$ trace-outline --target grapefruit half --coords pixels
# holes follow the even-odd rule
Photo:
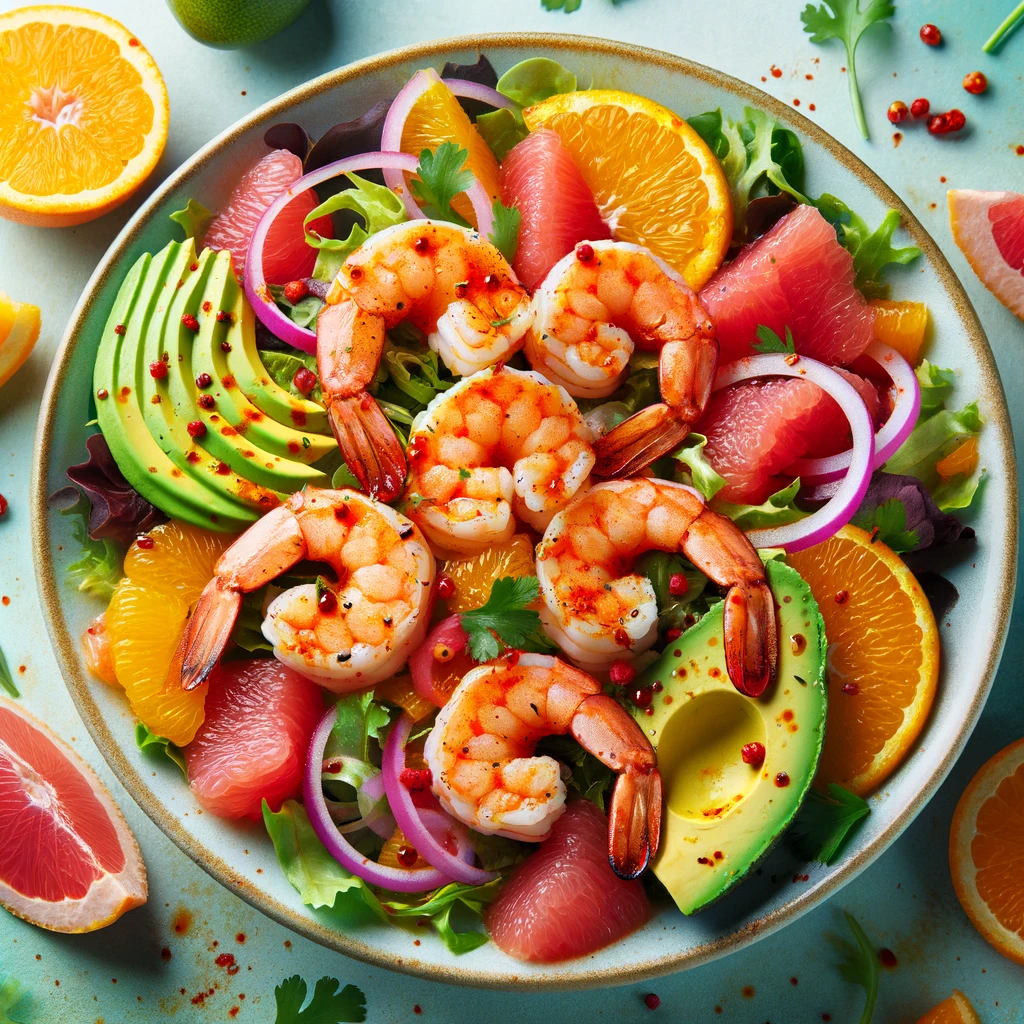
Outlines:
[[[17,916],[48,930],[70,933],[90,932],[112,923],[126,911],[147,902],[146,871],[135,838],[104,785],[82,758],[25,711],[7,699],[0,698],[0,879],[0,904]]]

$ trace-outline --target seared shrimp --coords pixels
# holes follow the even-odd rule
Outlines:
[[[596,476],[631,476],[679,444],[708,401],[717,365],[718,348],[711,320],[679,273],[644,247],[614,240],[581,243],[554,266],[533,296],[533,322],[527,333],[525,352],[532,366],[577,397],[597,398],[612,394],[624,380],[634,348],[659,353],[659,380],[663,403],[646,408],[613,429],[595,444]]]
[[[565,808],[566,790],[559,763],[549,756],[534,756],[535,745],[543,736],[568,734],[618,774],[609,808],[609,857],[616,872],[626,879],[639,875],[658,849],[662,806],[661,782],[652,745],[633,719],[591,676],[550,655],[523,654],[474,668],[464,677],[438,715],[423,752],[431,771],[433,790],[449,812],[478,831],[531,842],[542,841]]]
[[[190,619],[169,670],[168,686],[197,687],[207,678],[221,656],[235,622],[244,593],[255,591],[303,559],[327,563],[338,578],[325,589],[307,583],[284,591],[268,606],[262,628],[278,660],[336,693],[365,688],[400,670],[409,654],[422,642],[428,623],[435,560],[416,526],[394,510],[354,490],[327,490],[308,487],[259,520],[224,552]]]
[[[537,574],[545,605],[540,614],[547,632],[573,660],[586,667],[607,665],[613,659],[634,657],[652,646],[658,631],[658,607],[650,579],[630,571],[639,555],[650,550],[682,553],[717,584],[729,587],[724,610],[724,648],[729,676],[738,690],[750,696],[760,696],[774,676],[777,659],[777,632],[774,599],[767,583],[763,563],[744,533],[730,520],[706,508],[700,493],[684,485],[650,477],[601,483],[552,519],[537,550]]]
[[[410,466],[408,493],[414,496],[409,513],[432,543],[445,550],[471,554],[512,537],[517,517],[542,531],[553,515],[586,487],[594,461],[590,431],[569,394],[537,373],[504,368],[482,370],[437,396],[413,423],[408,451]]]
[[[498,250],[474,231],[446,223],[418,220],[381,230],[348,257],[332,285],[317,323],[317,356],[323,393],[334,433],[348,465],[367,492],[383,501],[393,500],[401,491],[406,469],[405,456],[391,426],[367,389],[375,379],[384,346],[385,332],[406,320],[427,334],[429,343],[454,373],[464,376],[507,357],[519,349],[531,316],[528,295]]]

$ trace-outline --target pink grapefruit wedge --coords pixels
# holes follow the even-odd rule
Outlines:
[[[283,149],[272,151],[246,172],[234,187],[227,203],[210,224],[202,242],[211,249],[231,251],[236,275],[241,280],[250,239],[260,218],[275,199],[303,174],[302,161],[293,153]],[[268,233],[264,247],[263,268],[266,281],[271,284],[282,284],[311,275],[316,259],[316,251],[304,242],[303,219],[320,203],[313,190],[306,190],[295,197],[277,217]],[[309,228],[324,237],[332,237],[332,223],[329,215],[312,222]]]
[[[205,719],[184,752],[190,787],[200,804],[213,814],[230,819],[246,817],[261,821],[261,804],[265,798],[273,811],[279,809],[284,800],[299,795],[306,752],[314,729],[324,711],[322,691],[312,682],[271,658],[223,661],[212,678],[205,706]]]
[[[519,960],[549,963],[587,955],[617,941],[639,928],[650,916],[650,907],[640,880],[626,881],[615,875],[608,862],[608,824],[605,814],[593,803],[582,798],[569,805],[565,813],[554,824],[549,838],[514,871],[487,912],[486,925],[494,943],[507,954]]]
[[[540,128],[515,146],[507,155],[500,168],[500,184],[502,203],[517,207],[521,214],[519,244],[513,266],[522,283],[531,290],[542,281],[553,265],[582,241],[611,238],[611,234],[601,217],[593,193],[555,131]]]
[[[82,758],[15,703],[0,697],[0,859],[0,904],[17,916],[48,930],[70,933],[90,932],[114,922],[126,911],[145,903],[148,891],[145,868],[137,844],[125,820],[103,784]]]
[[[948,200],[953,238],[984,285],[1017,317],[1024,319],[1024,194],[1002,191],[948,190]]]
[[[872,342],[874,312],[854,285],[853,261],[849,252],[838,243],[834,229],[814,207],[800,205],[775,224],[766,234],[743,248],[734,260],[722,267],[700,292],[700,299],[715,323],[720,349],[720,365],[751,354],[757,325],[766,325],[784,339],[787,326],[791,329],[796,351],[832,364],[849,364]]]

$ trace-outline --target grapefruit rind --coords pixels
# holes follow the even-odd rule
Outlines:
[[[982,937],[995,949],[1010,960],[1024,965],[1024,933],[1011,931],[996,915],[980,895],[977,882],[978,868],[974,861],[971,846],[977,831],[977,818],[986,801],[995,797],[1000,784],[1024,766],[1024,737],[997,753],[979,769],[961,796],[954,813],[949,837],[949,861],[954,890],[966,914]],[[1021,879],[1018,900],[1024,896],[1024,875]]]
[[[23,896],[0,878],[0,903],[14,915],[36,926],[52,931],[71,934],[91,932],[111,924],[127,911],[146,902],[148,894],[146,870],[137,842],[123,815],[94,771],[79,755],[33,716],[9,700],[0,697],[0,706],[19,717],[48,743],[57,749],[79,772],[89,785],[115,830],[125,861],[124,867],[115,876],[105,871],[99,880],[93,882],[83,898],[50,901]],[[4,842],[17,841],[17,837],[7,835]],[[5,748],[0,736],[0,757]]]

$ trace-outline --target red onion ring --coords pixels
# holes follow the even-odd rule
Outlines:
[[[883,343],[875,341],[865,351],[890,377],[896,394],[893,410],[885,423],[875,435],[872,469],[879,469],[902,444],[913,430],[920,408],[920,386],[912,367],[900,353]],[[791,475],[800,477],[801,481],[810,484],[835,480],[847,473],[851,460],[851,449],[832,456],[816,459],[798,459],[786,471]]]
[[[484,84],[456,78],[446,78],[441,80],[455,96],[479,101],[488,104],[496,109],[503,108],[515,111],[518,105],[495,89]]]
[[[435,868],[403,869],[381,865],[366,857],[348,843],[331,818],[321,786],[321,774],[324,751],[337,716],[336,706],[327,710],[313,734],[308,749],[303,780],[303,794],[305,807],[313,829],[332,857],[353,874],[369,883],[391,891],[412,893],[429,891],[447,884],[455,879]],[[466,843],[468,856],[473,857],[473,851]]]
[[[440,83],[450,89],[451,83],[441,79],[433,69],[425,69],[416,72],[399,92],[389,110],[383,126],[381,143],[382,149],[401,153],[401,143],[404,126],[411,110],[419,98],[429,89]],[[473,205],[477,220],[477,229],[481,235],[488,238],[493,228],[492,201],[480,183],[474,176],[474,183],[466,192]],[[401,198],[409,216],[414,219],[424,217],[423,212],[416,203],[406,183],[402,170],[394,168],[384,168],[385,183]],[[473,93],[466,92],[455,94],[475,98],[482,98],[474,93],[487,88],[473,83],[463,83],[473,89]],[[485,102],[495,102],[487,97],[483,97]],[[494,97],[501,97],[495,91]]]
[[[782,548],[792,553],[811,547],[829,538],[848,522],[862,501],[871,476],[874,439],[872,425],[865,404],[853,386],[829,366],[809,357],[787,355],[774,353],[745,357],[719,368],[714,387],[714,391],[751,378],[770,376],[786,376],[810,380],[824,390],[837,402],[849,421],[853,440],[849,469],[828,503],[807,517],[783,526],[749,531],[747,537],[757,548]]]
[[[428,811],[415,806],[410,790],[400,782],[400,775],[405,766],[405,747],[413,722],[406,712],[393,726],[384,748],[382,765],[384,784],[390,806],[399,827],[408,840],[427,861],[457,881],[469,884],[483,884],[494,879],[498,875],[483,870],[450,853],[432,832],[427,823],[432,820],[436,822],[435,815],[446,818],[449,830],[454,832],[461,852],[463,845],[469,845],[465,826],[439,811]]]

